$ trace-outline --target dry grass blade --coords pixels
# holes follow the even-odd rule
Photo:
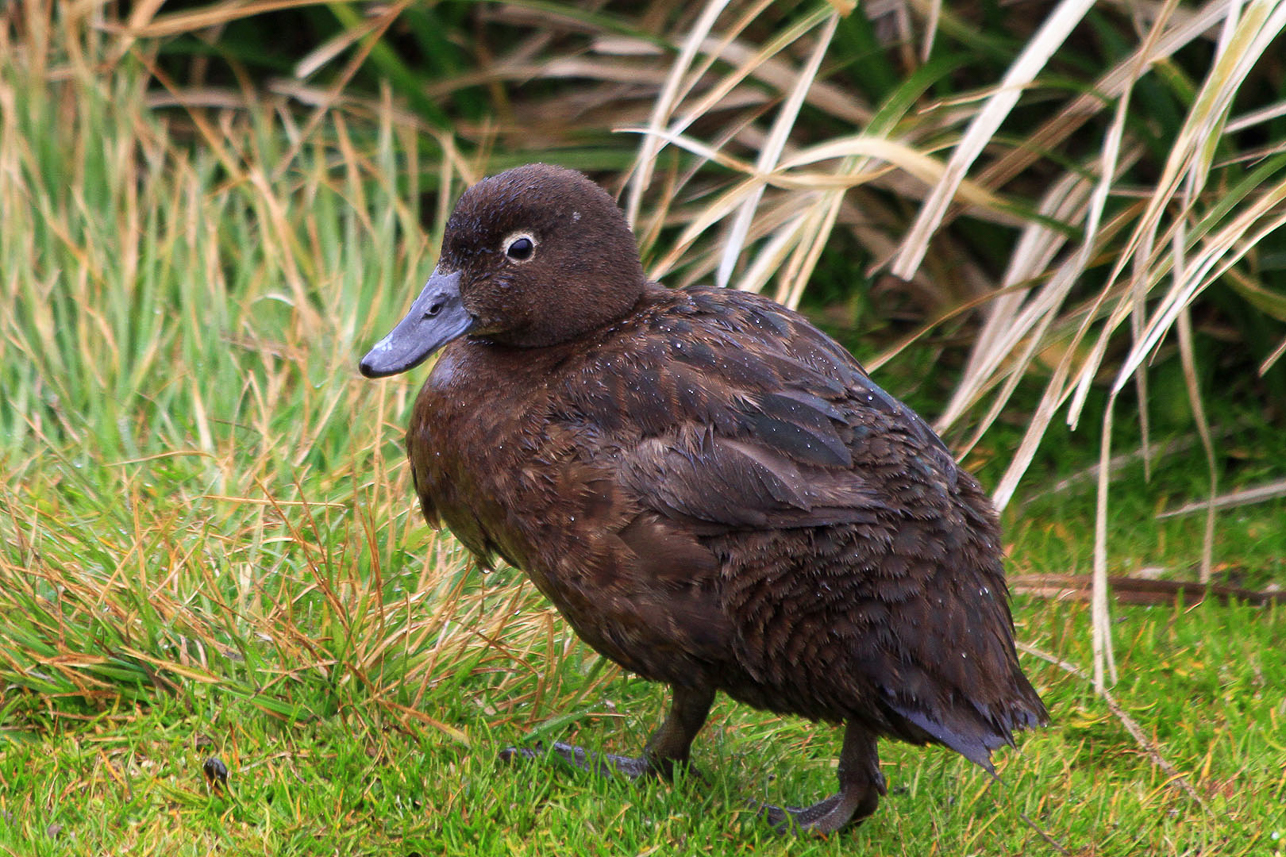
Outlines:
[[[1194,607],[1209,596],[1222,603],[1236,601],[1251,605],[1264,606],[1280,603],[1286,604],[1286,589],[1252,590],[1220,584],[1204,584],[1199,582],[1144,578],[1112,577],[1110,583],[1114,597],[1118,603],[1145,605],[1176,605],[1181,603]],[[1092,601],[1092,580],[1085,575],[1071,574],[1026,574],[1009,577],[1007,582],[1014,593],[1059,601]]]
[[[627,219],[631,225],[637,223],[643,193],[650,183],[654,170],[656,154],[660,147],[660,140],[656,135],[663,130],[679,98],[683,79],[707,35],[726,5],[727,0],[718,0],[704,6],[701,14],[683,45],[679,54],[671,68],[665,84],[654,103],[648,126],[648,134],[644,137],[636,162],[626,205]]]
[[[1009,388],[997,398],[976,431],[975,441],[995,419],[1043,341],[1045,333],[1085,265],[1097,224],[1092,222],[1087,228],[1086,239],[1074,260],[1064,265],[1036,299],[1026,304],[1029,290],[1012,288],[1032,281],[1049,268],[1066,241],[1066,237],[1042,223],[1029,224],[1024,230],[1006,272],[1003,285],[1011,289],[988,304],[987,321],[977,337],[961,380],[937,423],[940,428],[950,426],[975,404],[985,386],[990,385],[1005,363],[1012,363],[1007,372]],[[1083,215],[1090,188],[1081,176],[1071,172],[1052,187],[1041,202],[1040,214],[1056,220],[1072,223]],[[1003,508],[1009,497],[999,490],[995,498],[998,506]],[[1025,340],[1026,344],[1016,362],[1012,357]]]
[[[1114,390],[1123,387],[1176,323],[1179,315],[1203,289],[1219,279],[1264,237],[1280,228],[1286,219],[1279,211],[1280,204],[1286,199],[1286,182],[1281,182],[1262,191],[1257,199],[1238,214],[1230,223],[1201,242],[1185,265],[1182,279],[1177,279],[1151,314],[1141,340],[1130,351],[1117,374]],[[1160,255],[1137,278],[1155,283],[1170,272],[1174,258],[1169,255]],[[1080,393],[1090,382],[1089,376],[1083,371],[1073,413],[1077,413],[1085,400]],[[1118,309],[1109,321],[1108,325],[1126,314]]]
[[[1255,3],[1237,25],[1236,35],[1223,55],[1219,56],[1170,155],[1164,173],[1109,280],[1109,286],[1128,263],[1136,264],[1134,280],[1140,291],[1132,293],[1132,300],[1113,311],[1115,323],[1137,305],[1137,294],[1146,293],[1148,287],[1170,268],[1171,259],[1154,249],[1162,213],[1190,174],[1189,192],[1204,186],[1213,152],[1210,140],[1219,138],[1218,129],[1226,119],[1227,112],[1248,65],[1253,63],[1286,23],[1286,5],[1271,0]],[[1234,236],[1241,238],[1277,205],[1281,187],[1260,197],[1249,209],[1243,212],[1193,258],[1184,281],[1167,292],[1143,334],[1121,366],[1113,390],[1120,391],[1165,334],[1171,330],[1180,311],[1208,280],[1206,276],[1234,245],[1242,247],[1232,261],[1248,250],[1245,242],[1228,240]],[[1082,370],[1070,418],[1074,420],[1083,405],[1092,375]],[[1101,360],[1107,337],[1116,325],[1110,320],[1095,349]],[[1184,218],[1177,218],[1174,229],[1179,229]]]
[[[1093,590],[1091,603],[1092,649],[1095,690],[1105,695],[1108,682],[1115,684],[1118,679],[1112,636],[1112,630],[1108,597],[1107,543],[1108,489],[1110,469],[1112,426],[1117,397],[1115,391],[1110,397],[1104,412],[1100,449],[1099,474],[1096,498],[1095,535],[1093,558]]]
[[[1092,0],[1062,0],[1028,43],[983,107],[975,116],[948,163],[946,175],[934,188],[905,239],[902,252],[892,265],[893,274],[905,278],[913,276],[923,259],[930,236],[940,223],[964,175],[1018,101],[1022,88],[1029,84],[1092,6]]]
[[[1159,513],[1155,516],[1160,519],[1184,515],[1199,511],[1208,511],[1212,508],[1223,509],[1244,505],[1264,502],[1269,500],[1286,497],[1286,478],[1251,488],[1234,491],[1205,500],[1187,503],[1178,508]]]
[[[1200,564],[1199,579],[1203,584],[1209,582],[1212,574],[1216,508],[1215,499],[1218,493],[1218,474],[1212,438],[1203,403],[1197,373],[1190,313],[1186,309],[1178,317],[1178,327],[1180,351],[1185,380],[1185,386],[1206,457],[1210,487]]]
[[[923,180],[927,186],[943,174],[944,165],[910,147],[884,138],[862,135],[825,142],[783,159],[773,170],[767,172],[687,135],[659,132],[663,140],[748,177],[694,213],[677,240],[650,270],[651,277],[662,278],[681,259],[690,258],[692,249],[703,233],[735,212],[756,211],[759,217],[743,222],[749,239],[769,237],[736,287],[758,292],[774,274],[779,275],[782,284],[774,297],[788,306],[796,307],[810,278],[811,271],[830,235],[846,190],[881,179],[894,166]],[[971,182],[961,185],[961,196],[983,206],[999,208],[1000,200]],[[765,187],[809,193],[803,201],[786,196],[769,205],[760,205]],[[799,168],[838,158],[840,163],[830,173]],[[729,244],[725,242],[718,259],[726,261]]]
[[[248,3],[241,0],[229,0],[209,6],[155,17],[150,13],[162,3],[150,3],[141,5],[130,18],[128,35],[134,38],[156,38],[175,35],[218,26],[235,20],[280,10],[316,5],[321,5],[322,0],[252,0]]]
[[[1145,70],[1171,57],[1182,48],[1203,37],[1228,17],[1230,4],[1227,0],[1213,0],[1193,14],[1183,14],[1176,0],[1168,0],[1148,26],[1140,47],[1095,81],[1031,135],[1024,146],[1014,147],[981,172],[978,181],[989,186],[1004,184],[1040,158],[1042,152],[1052,149],[1085,124],[1101,114],[1104,104],[1127,95]]]
[[[772,172],[779,161],[792,129],[797,120],[807,92],[816,76],[835,32],[839,16],[832,15],[823,22],[811,53],[778,113],[756,163],[756,175]],[[742,250],[753,218],[764,191],[764,185],[760,185],[741,203],[725,240],[716,276],[716,286],[727,286],[738,258]]]

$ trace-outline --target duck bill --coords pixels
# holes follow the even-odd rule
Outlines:
[[[435,270],[405,316],[386,337],[381,340],[362,358],[359,368],[364,376],[372,378],[388,376],[409,370],[418,365],[447,343],[469,332],[475,322],[462,303],[460,292],[460,275],[459,271],[446,274]]]

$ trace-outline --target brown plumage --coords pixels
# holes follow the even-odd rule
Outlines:
[[[879,388],[846,351],[800,316],[756,294],[710,288],[670,290],[645,280],[632,234],[610,196],[577,172],[534,164],[484,180],[465,193],[448,223],[438,266],[405,320],[362,361],[370,377],[406,370],[445,345],[415,405],[407,440],[416,489],[427,521],[446,525],[484,564],[497,555],[525,571],[587,643],[623,667],[674,688],[674,707],[639,759],[611,757],[598,761],[635,776],[684,762],[717,690],[755,707],[846,725],[838,794],[806,810],[764,809],[771,820],[828,832],[872,813],[885,789],[876,754],[877,736],[945,745],[990,770],[990,751],[1012,740],[1011,731],[1046,722],[1045,708],[1017,664],[995,512],[985,494],[920,417]],[[561,744],[557,750],[577,764],[591,764],[583,752]]]

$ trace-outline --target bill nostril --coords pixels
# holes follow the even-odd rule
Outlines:
[[[435,302],[428,307],[424,313],[424,318],[431,318],[436,316],[441,312],[443,305],[441,302]]]

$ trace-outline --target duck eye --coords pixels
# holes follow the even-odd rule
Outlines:
[[[505,252],[508,257],[516,261],[525,261],[531,258],[535,245],[533,240],[529,237],[525,235],[521,235],[508,242]]]

